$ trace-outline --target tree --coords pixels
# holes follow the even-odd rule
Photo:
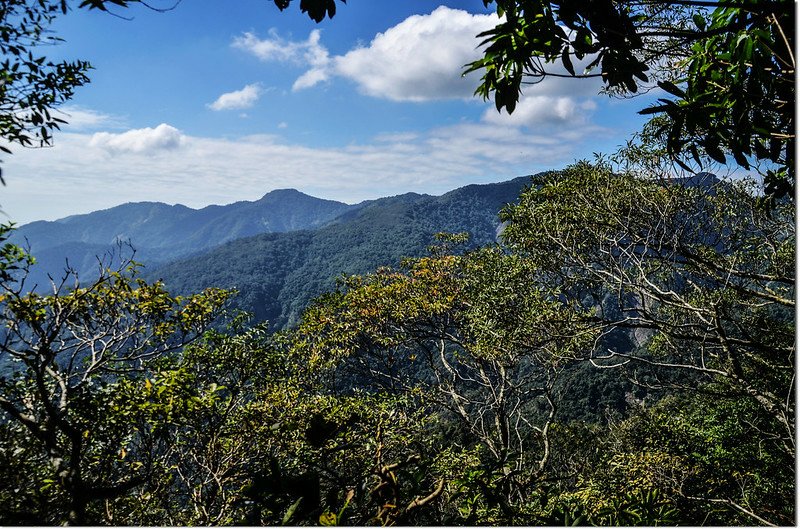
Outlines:
[[[519,204],[506,209],[501,217],[509,223],[504,236],[512,251],[531,262],[530,266],[550,284],[560,285],[559,296],[565,303],[597,308],[591,318],[601,335],[632,331],[641,346],[623,351],[598,340],[585,358],[600,368],[625,370],[634,381],[647,387],[667,388],[671,393],[702,393],[749,411],[738,416],[738,427],[757,437],[773,459],[787,465],[794,460],[795,410],[795,349],[794,204],[787,200],[779,201],[770,213],[759,206],[758,198],[745,182],[720,182],[710,175],[664,183],[614,173],[607,167],[583,163],[538,179],[521,197]],[[767,511],[755,510],[753,519],[784,523]],[[707,496],[704,501],[718,503],[724,499]],[[741,499],[723,498],[741,507]]]
[[[550,453],[549,430],[560,398],[554,386],[571,359],[579,355],[595,339],[588,324],[581,333],[578,308],[558,303],[549,287],[533,280],[529,262],[491,247],[461,256],[449,255],[447,244],[429,257],[407,261],[403,271],[381,270],[374,275],[348,278],[341,291],[324,297],[307,312],[298,331],[296,348],[311,359],[310,364],[336,366],[331,385],[341,391],[354,387],[417,398],[420,406],[453,426],[450,434],[453,456],[476,463],[443,476],[446,502],[461,498],[470,503],[462,514],[454,515],[453,523],[520,523],[520,505],[524,505],[531,483],[543,478]]]
[[[663,137],[667,154],[688,170],[687,158],[701,164],[702,157],[726,164],[729,156],[745,170],[763,161],[765,167],[758,168],[765,177],[768,193],[777,197],[793,194],[794,179],[795,109],[794,3],[788,0],[734,2],[697,0],[666,2],[642,0],[636,2],[560,0],[551,2],[508,0],[485,0],[485,5],[495,4],[502,21],[493,29],[483,33],[484,57],[470,64],[468,70],[485,72],[476,93],[487,99],[493,96],[497,109],[514,110],[524,84],[540,82],[546,76],[600,77],[610,92],[636,93],[641,87],[656,84],[673,97],[641,112],[663,116],[656,133]],[[545,64],[560,61],[567,74],[550,73]],[[584,72],[576,71],[573,60],[585,62]]]
[[[83,524],[92,520],[88,508],[103,500],[113,500],[147,481],[151,466],[143,461],[125,460],[126,443],[137,436],[118,407],[125,405],[125,381],[148,372],[158,360],[197,338],[210,323],[229,294],[216,288],[187,298],[171,297],[159,283],[148,284],[137,277],[134,263],[121,271],[104,271],[98,280],[87,286],[67,283],[73,277],[68,272],[48,296],[25,292],[25,275],[34,260],[17,246],[5,242],[0,253],[0,320],[3,324],[0,347],[3,369],[0,379],[0,406],[5,418],[2,424],[6,439],[11,439],[13,452],[26,454],[25,461],[37,461],[48,466],[36,466],[31,478],[39,487],[38,494],[28,483],[21,493],[6,499],[4,517],[18,516],[36,502],[46,502],[47,518],[38,522]],[[0,229],[0,239],[7,239],[9,227]]]
[[[241,491],[262,466],[267,445],[257,393],[284,374],[277,349],[262,324],[245,329],[243,317],[236,317],[229,327],[209,330],[177,354],[163,356],[151,364],[150,369],[120,379],[108,390],[115,403],[109,413],[123,418],[129,426],[129,433],[125,443],[126,459],[147,468],[147,480],[125,495],[106,502],[103,523],[121,525],[228,525],[243,521],[248,510],[241,498]],[[94,424],[102,425],[103,419],[95,419]]]
[[[0,138],[6,142],[26,147],[48,145],[52,138],[52,132],[66,121],[52,114],[55,108],[71,98],[76,88],[90,82],[87,75],[90,65],[84,61],[63,61],[56,63],[43,56],[34,54],[40,47],[58,43],[60,39],[49,34],[48,27],[56,17],[67,12],[67,0],[7,0],[0,8],[0,52],[3,57],[0,68]],[[0,145],[0,150],[7,153],[12,151],[5,145]]]
[[[748,525],[788,525],[794,517],[794,485],[792,460],[785,458],[775,443],[754,434],[763,423],[763,415],[755,404],[742,399],[722,399],[711,395],[677,393],[635,411],[628,417],[603,426],[580,423],[553,425],[553,463],[562,480],[549,482],[536,519],[546,525],[700,525],[725,526]]]

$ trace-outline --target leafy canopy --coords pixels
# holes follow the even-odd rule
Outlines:
[[[90,66],[86,61],[66,61],[54,62],[39,54],[41,47],[58,43],[61,39],[49,34],[48,28],[56,17],[66,13],[68,9],[67,0],[7,0],[0,7],[0,99],[0,138],[5,142],[26,147],[44,146],[50,143],[53,131],[66,121],[52,114],[55,108],[72,97],[75,89],[89,82],[88,73]],[[6,153],[11,152],[8,146],[0,143],[0,150]]]
[[[498,110],[514,111],[524,84],[539,82],[547,76],[600,77],[609,92],[634,93],[655,84],[673,98],[661,98],[660,103],[641,112],[665,117],[656,133],[665,141],[667,154],[688,170],[687,158],[699,163],[705,158],[725,164],[730,156],[736,164],[746,169],[757,168],[765,178],[768,193],[778,197],[793,193],[794,178],[795,108],[794,3],[788,0],[765,2],[750,0],[736,3],[697,1],[662,2],[643,0],[633,2],[562,0],[548,2],[524,0],[485,0],[485,5],[495,4],[502,21],[493,29],[483,33],[484,57],[470,64],[467,71],[483,71],[482,82],[475,93],[487,99],[493,97]],[[553,73],[544,65],[560,62],[567,74]],[[573,61],[583,61],[583,71],[577,70]]]

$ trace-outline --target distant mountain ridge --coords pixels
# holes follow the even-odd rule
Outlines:
[[[241,201],[226,205],[211,205],[197,210],[180,204],[170,205],[158,202],[146,202],[130,203],[82,215],[75,215],[54,221],[36,221],[18,228],[14,237],[18,240],[27,236],[34,251],[72,242],[91,244],[110,244],[130,240],[136,247],[164,248],[175,254],[186,253],[216,246],[226,241],[261,233],[291,231],[318,227],[355,206],[339,202],[312,197],[293,189],[280,189],[268,193],[256,201]]]
[[[502,228],[497,214],[505,205],[516,202],[523,188],[531,183],[530,175],[499,183],[465,186],[440,196],[411,193],[367,201],[354,205],[314,198],[292,189],[272,191],[256,201],[195,209],[152,202],[126,204],[105,210],[49,222],[36,222],[20,227],[12,238],[17,243],[27,238],[37,262],[26,285],[46,292],[50,274],[58,281],[67,261],[80,275],[81,282],[92,280],[98,273],[97,256],[105,256],[106,264],[113,267],[120,260],[116,241],[129,239],[136,250],[136,260],[145,263],[144,275],[149,280],[163,279],[167,287],[176,294],[188,294],[212,286],[238,289],[235,306],[253,313],[257,319],[270,321],[274,329],[294,325],[313,298],[333,288],[340,275],[368,273],[381,266],[397,266],[402,258],[423,256],[438,232],[468,232],[473,247],[497,241]],[[676,185],[707,187],[711,193],[719,180],[709,172],[673,181]]]
[[[516,202],[522,189],[531,182],[528,176],[500,183],[466,186],[440,196],[409,194],[375,200],[346,212],[324,226],[314,230],[265,234],[234,240],[207,252],[149,269],[146,275],[151,280],[162,279],[170,290],[177,294],[185,294],[213,286],[238,289],[235,307],[252,312],[258,320],[268,320],[275,329],[295,324],[310,300],[335,287],[335,280],[343,274],[364,274],[386,265],[397,266],[402,258],[423,256],[438,232],[469,232],[472,247],[496,242],[500,230],[499,211],[507,204]]]
[[[30,283],[48,284],[47,273],[57,277],[63,272],[68,257],[70,265],[86,278],[91,277],[97,268],[97,256],[118,252],[117,242],[129,242],[136,250],[137,260],[152,263],[161,263],[209,249],[231,240],[263,233],[282,232],[320,227],[344,212],[360,206],[312,197],[293,189],[282,189],[269,192],[257,201],[242,201],[223,206],[213,205],[198,209],[155,202],[130,203],[82,215],[75,215],[54,221],[37,221],[19,227],[12,235],[11,242],[28,245],[39,264],[35,267]]]
[[[175,294],[195,292],[211,286],[236,289],[240,292],[235,304],[279,328],[294,324],[310,300],[334,287],[337,276],[370,272],[381,266],[397,265],[402,258],[424,255],[438,232],[469,232],[473,246],[495,242],[500,231],[499,210],[516,199],[531,178],[527,176],[501,183],[465,186],[440,196],[410,193],[367,201],[354,205],[319,199],[289,189],[273,191],[258,200],[197,209],[154,202],[129,203],[103,210],[50,222],[40,221],[21,226],[11,240],[18,243],[28,241],[36,261],[25,288],[48,292],[51,276],[58,282],[68,262],[84,283],[97,277],[99,255],[106,266],[115,267],[127,251],[116,243],[129,241],[136,250],[135,260],[145,264],[144,277],[151,280],[162,279]]]

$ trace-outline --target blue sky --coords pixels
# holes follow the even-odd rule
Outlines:
[[[493,182],[566,165],[597,152],[612,152],[642,125],[635,111],[647,105],[646,99],[616,100],[598,94],[597,81],[552,78],[527,89],[514,115],[498,114],[492,104],[471,96],[479,78],[460,75],[462,65],[481,56],[475,34],[494,25],[496,17],[480,0],[443,2],[351,0],[340,8],[335,18],[316,25],[294,5],[281,14],[269,0],[185,0],[172,11],[161,14],[139,7],[115,11],[129,20],[98,12],[71,11],[52,28],[67,42],[48,50],[51,56],[92,62],[91,80],[63,110],[70,124],[57,134],[53,148],[15,150],[2,164],[8,185],[0,191],[0,205],[9,219],[19,223],[54,219],[134,201],[160,201],[197,207],[256,199],[272,189],[292,187],[312,195],[351,203],[410,191],[438,194],[466,184]],[[153,0],[155,6],[169,6],[171,0]]]

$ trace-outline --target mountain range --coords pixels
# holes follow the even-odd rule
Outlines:
[[[318,227],[354,207],[343,203],[315,198],[291,189],[271,191],[256,201],[242,201],[223,206],[213,205],[200,209],[194,209],[181,205],[171,205],[155,202],[129,203],[88,214],[71,216],[55,221],[39,221],[24,225],[13,235],[11,241],[18,243],[26,240],[30,245],[30,249],[48,270],[61,270],[64,266],[64,257],[72,257],[69,263],[79,271],[86,271],[86,265],[95,265],[94,255],[102,255],[121,242],[129,242],[136,248],[139,258],[152,262],[163,262],[210,248],[234,239],[267,232],[281,232]],[[91,256],[86,263],[85,255]]]
[[[148,280],[161,279],[176,295],[194,292],[210,286],[238,289],[235,306],[253,313],[258,320],[268,320],[275,329],[296,323],[304,308],[313,298],[334,287],[336,278],[344,274],[367,273],[381,266],[397,265],[402,258],[423,255],[437,232],[469,232],[473,246],[495,242],[500,230],[498,213],[502,207],[515,201],[530,178],[526,176],[496,184],[470,185],[439,196],[410,193],[351,205],[312,197],[291,189],[271,191],[260,199],[198,209],[153,202],[130,203],[100,211],[53,221],[37,221],[18,228],[10,241],[27,245],[37,260],[26,285],[46,293],[50,284],[49,276],[58,280],[67,263],[87,282],[98,275],[98,258],[105,256],[104,264],[113,266],[126,251],[118,245],[127,242],[136,250],[135,259],[145,265],[144,275]]]

